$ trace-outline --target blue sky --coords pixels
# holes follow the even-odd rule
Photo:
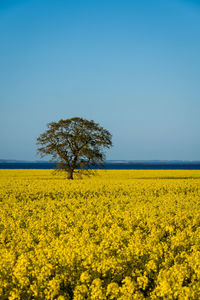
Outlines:
[[[94,120],[112,133],[114,146],[107,154],[107,159],[159,160],[200,160],[200,54],[200,41],[199,37],[200,23],[200,1],[168,0],[143,0],[139,1],[121,0],[82,1],[24,0],[0,0],[0,145],[0,159],[40,159],[36,154],[36,139],[45,129],[47,123],[77,116]]]

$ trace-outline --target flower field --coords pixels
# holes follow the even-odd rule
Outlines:
[[[79,299],[200,299],[200,171],[120,170],[101,170],[93,177],[68,181],[61,176],[53,175],[51,170],[0,170],[0,299]]]

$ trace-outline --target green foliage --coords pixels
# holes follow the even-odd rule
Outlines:
[[[52,162],[57,162],[57,169],[67,171],[69,179],[73,179],[73,174],[74,170],[87,170],[89,166],[93,167],[99,163],[102,163],[105,159],[104,148],[109,148],[112,146],[111,135],[109,131],[100,126],[92,120],[90,121],[78,117],[65,120],[61,120],[58,122],[52,122],[47,125],[48,129],[37,138],[38,152],[43,158],[46,155],[52,155]]]

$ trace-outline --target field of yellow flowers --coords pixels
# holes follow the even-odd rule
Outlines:
[[[200,299],[200,171],[187,171],[129,170],[101,170],[93,177],[69,181],[60,175],[52,175],[52,170],[0,170],[0,299],[79,299]]]

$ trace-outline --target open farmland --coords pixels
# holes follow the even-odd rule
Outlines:
[[[200,171],[147,171],[133,170],[129,171],[121,170],[98,171],[97,176],[81,180],[77,179],[69,181],[58,175],[53,176],[51,170],[0,170],[0,299],[125,299],[200,299]]]

